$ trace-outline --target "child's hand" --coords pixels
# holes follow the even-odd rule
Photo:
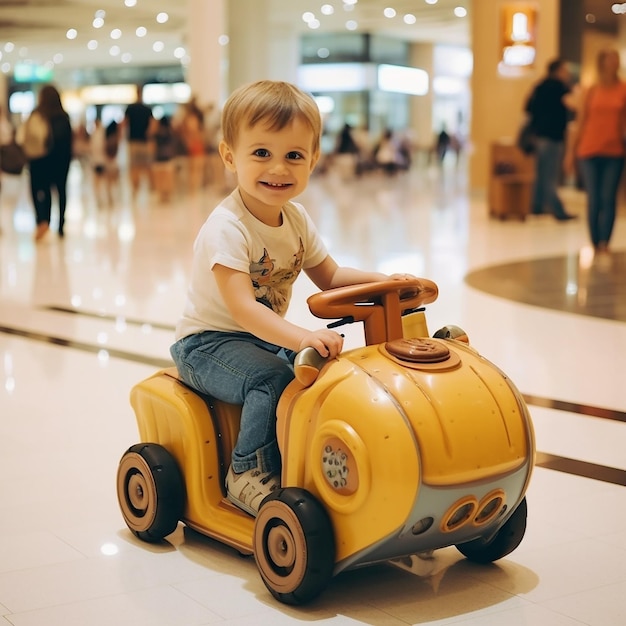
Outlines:
[[[404,281],[417,279],[417,277],[411,274],[405,273],[395,273],[391,275],[390,274],[389,279],[392,280]]]
[[[301,341],[298,352],[306,347],[312,347],[323,357],[334,358],[341,352],[343,345],[343,337],[336,332],[328,329],[323,329],[315,331],[309,332]]]

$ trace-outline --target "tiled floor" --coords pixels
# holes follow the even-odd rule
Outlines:
[[[528,494],[528,532],[518,549],[490,567],[470,564],[453,547],[437,551],[431,560],[418,557],[340,574],[316,602],[300,609],[278,604],[265,589],[252,560],[181,525],[162,546],[142,544],[126,528],[117,503],[115,477],[120,454],[139,439],[128,397],[130,388],[168,361],[174,325],[183,303],[193,238],[220,193],[210,189],[195,197],[179,195],[170,206],[158,205],[145,190],[133,207],[126,196],[113,208],[98,208],[77,167],[72,173],[65,241],[51,233],[37,246],[32,241],[33,218],[24,180],[3,180],[0,227],[0,623],[15,626],[162,626],[318,624],[430,624],[566,626],[621,626],[626,623],[626,459],[626,420],[625,218],[622,212],[615,229],[613,266],[598,266],[590,256],[584,219],[563,224],[546,217],[507,222],[489,219],[483,201],[466,192],[462,173],[419,170],[395,179],[371,177],[356,183],[316,177],[303,198],[338,262],[387,272],[406,271],[435,280],[441,295],[427,310],[430,329],[450,323],[465,327],[475,348],[510,375],[530,403],[540,453]],[[313,286],[303,277],[298,284],[289,317],[304,324],[318,324],[303,303]],[[584,201],[576,191],[566,191],[567,209],[583,215]],[[362,341],[358,329],[348,328],[347,348]]]

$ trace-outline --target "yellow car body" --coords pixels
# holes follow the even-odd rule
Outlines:
[[[304,358],[299,372],[280,398],[277,414],[277,436],[282,458],[281,489],[313,503],[323,512],[329,550],[329,576],[353,567],[452,545],[474,560],[489,561],[509,553],[522,539],[526,520],[525,495],[534,463],[535,445],[531,418],[521,395],[507,376],[464,341],[461,333],[439,333],[429,339],[423,310],[415,310],[415,303],[432,302],[438,293],[434,284],[420,278],[428,294],[410,298],[407,310],[397,286],[347,294],[361,305],[334,300],[329,304],[310,303],[313,312],[323,317],[346,317],[365,323],[366,346],[344,352],[329,362],[313,357],[313,365]],[[306,563],[316,558],[312,547],[307,548],[306,525],[294,505],[274,501],[264,514],[265,502],[256,519],[232,505],[225,497],[224,479],[239,426],[240,408],[202,396],[180,381],[174,368],[159,371],[134,387],[130,395],[142,443],[164,447],[180,472],[181,494],[172,496],[183,508],[152,536],[160,502],[167,502],[167,488],[155,468],[144,461],[140,446],[133,446],[121,460],[118,475],[118,497],[127,524],[141,539],[156,540],[179,521],[246,554],[255,554],[264,583],[279,600],[292,603],[305,602],[323,589],[325,579],[307,586]],[[297,562],[303,549],[301,574],[286,574],[276,563]],[[514,539],[501,539],[502,529],[513,525]],[[277,522],[285,510],[287,520]],[[503,544],[494,546],[494,536]]]

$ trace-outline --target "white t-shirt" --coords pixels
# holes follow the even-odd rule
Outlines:
[[[190,284],[183,314],[176,327],[176,340],[197,333],[209,330],[248,332],[235,322],[222,298],[212,270],[215,264],[220,264],[229,268],[249,274],[257,300],[274,310],[281,318],[285,315],[290,301],[293,283],[302,269],[315,267],[327,257],[327,250],[315,226],[301,204],[288,202],[282,209],[282,224],[277,227],[268,226],[253,216],[244,205],[237,188],[214,209],[201,228],[195,241]]]

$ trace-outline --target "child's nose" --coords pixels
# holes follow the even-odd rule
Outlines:
[[[277,174],[284,174],[288,172],[288,168],[286,163],[282,160],[274,160],[270,165],[270,173]]]

